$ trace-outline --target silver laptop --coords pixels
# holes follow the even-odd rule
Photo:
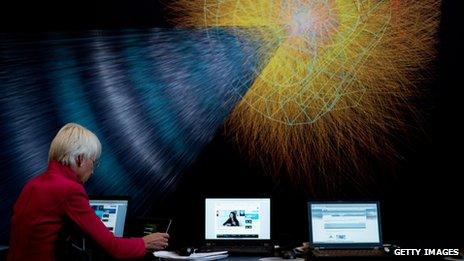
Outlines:
[[[269,255],[272,251],[271,236],[271,205],[270,198],[205,198],[205,246],[200,250],[205,251],[216,251],[225,250],[232,254]]]
[[[375,202],[308,202],[308,208],[309,230],[309,241],[313,256],[320,257],[349,256],[373,256],[384,255],[383,248],[379,203]]]

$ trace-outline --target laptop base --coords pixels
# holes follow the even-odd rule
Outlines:
[[[274,255],[272,247],[268,246],[262,246],[246,245],[224,246],[217,245],[215,246],[206,246],[199,249],[198,252],[209,252],[224,251],[228,251],[229,256],[270,256]]]
[[[320,258],[323,257],[377,257],[386,256],[386,254],[383,250],[379,249],[315,249],[311,251],[312,255],[312,256]]]

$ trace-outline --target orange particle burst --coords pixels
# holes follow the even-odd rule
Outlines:
[[[258,53],[263,59],[257,69],[254,83],[227,120],[226,131],[252,159],[263,163],[269,173],[279,175],[286,172],[296,183],[309,184],[315,191],[323,183],[325,190],[334,191],[339,182],[349,180],[357,183],[373,178],[363,174],[372,159],[391,161],[396,157],[395,138],[406,137],[411,124],[410,119],[417,119],[418,110],[413,101],[425,92],[418,87],[426,74],[427,68],[436,55],[435,45],[440,12],[440,0],[413,1],[345,0],[311,1],[297,0],[277,1],[267,0],[194,1],[182,0],[170,6],[179,14],[173,19],[177,25],[213,28],[236,28],[237,37],[257,38],[263,44]],[[251,31],[241,30],[248,27]]]

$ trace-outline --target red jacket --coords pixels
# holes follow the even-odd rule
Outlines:
[[[89,199],[83,186],[72,169],[57,162],[50,162],[46,172],[30,180],[24,187],[14,206],[10,235],[10,247],[8,255],[8,261],[19,260],[54,260],[59,231],[63,228],[66,217],[71,220],[86,234],[90,237],[111,255],[117,258],[139,258],[145,255],[145,245],[142,238],[119,238],[114,236],[105,226],[97,216],[89,204]]]

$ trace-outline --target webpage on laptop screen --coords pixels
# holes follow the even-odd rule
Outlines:
[[[205,212],[205,239],[215,239],[254,240],[263,240],[270,239],[270,199],[206,199]]]
[[[329,243],[333,244],[354,243],[379,243],[380,241],[378,217],[377,204],[311,204],[312,237],[313,243]]]
[[[127,209],[127,201],[103,200],[90,200],[90,205],[94,210],[96,214],[102,221],[105,225],[114,235],[119,237],[123,236],[126,215]]]

